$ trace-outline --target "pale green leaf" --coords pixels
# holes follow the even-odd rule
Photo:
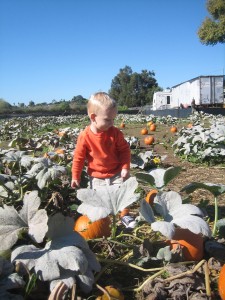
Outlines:
[[[28,226],[24,221],[19,215],[15,208],[10,206],[4,205],[2,209],[0,206],[0,250],[7,250],[9,249],[17,242],[19,233],[23,228],[27,228]]]
[[[152,230],[158,232],[159,232],[164,236],[169,239],[172,239],[174,235],[175,231],[175,227],[173,223],[164,221],[157,221],[151,224],[151,226]]]
[[[224,193],[225,193],[225,185],[221,184],[205,183],[193,182],[187,185],[183,188],[182,188],[181,192],[183,192],[183,191],[189,194],[193,192],[198,189],[204,189],[209,191],[216,197]]]
[[[93,222],[108,215],[108,214],[117,215],[117,213],[130,205],[134,202],[138,200],[140,195],[134,192],[138,185],[138,183],[135,177],[131,177],[122,184],[120,185],[115,185],[105,186],[100,188],[96,190],[92,189],[79,189],[77,192],[77,198],[83,202],[78,208],[78,212],[81,212],[89,217],[89,219]],[[93,211],[89,206],[93,206],[94,207]],[[98,212],[96,216],[96,214],[98,208]]]
[[[151,207],[145,200],[141,200],[140,207],[140,214],[147,222],[151,224],[151,223],[155,222],[155,219],[153,211]]]
[[[42,242],[47,231],[47,222],[48,218],[45,210],[38,210],[40,203],[40,198],[38,197],[37,190],[32,192],[28,193],[24,196],[24,204],[21,210],[17,212],[14,207],[4,205],[4,207],[0,209],[0,250],[6,250],[11,248],[15,244],[18,239],[19,234],[23,229],[27,230],[29,235],[34,241],[39,243]]]

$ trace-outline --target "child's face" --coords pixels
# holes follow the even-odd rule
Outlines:
[[[105,131],[106,131],[111,127],[114,125],[114,120],[116,117],[117,113],[117,109],[115,108],[105,108],[107,109],[102,108],[98,110],[98,111],[96,114],[92,114],[91,121],[92,119],[92,124],[98,132]]]

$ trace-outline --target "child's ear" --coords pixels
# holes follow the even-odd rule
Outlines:
[[[90,115],[91,122],[92,120],[94,123],[96,115],[97,114],[92,113]]]

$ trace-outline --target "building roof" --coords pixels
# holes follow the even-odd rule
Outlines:
[[[201,78],[214,77],[224,77],[225,80],[225,76],[223,75],[201,75],[199,76],[194,78],[183,82],[179,84],[172,86],[172,88],[174,88],[184,83],[188,82],[192,82],[196,80]]]

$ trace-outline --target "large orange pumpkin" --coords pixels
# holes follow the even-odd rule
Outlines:
[[[91,239],[105,237],[109,237],[111,234],[111,221],[109,216],[106,217],[98,220],[94,222],[91,222],[89,218],[85,215],[79,217],[76,221],[74,225],[74,231],[76,231],[80,233],[85,239]]]
[[[148,204],[152,205],[155,197],[158,192],[156,189],[151,189],[153,190],[150,190],[147,194],[145,199]]]
[[[153,124],[151,124],[149,128],[150,128],[150,131],[155,131],[156,130],[156,126],[153,122]]]
[[[153,136],[149,136],[144,139],[144,143],[147,145],[150,145],[154,143],[154,137]]]
[[[199,261],[203,258],[204,254],[204,240],[202,235],[200,234],[196,234],[192,232],[187,229],[179,228],[177,228],[173,237],[173,240],[170,240],[169,243],[171,245],[171,249],[175,250],[180,245],[182,249],[184,258],[187,261]]]
[[[224,264],[221,269],[219,275],[218,284],[218,288],[219,294],[222,300],[225,300],[225,264]]]
[[[124,296],[122,292],[112,286],[106,286],[105,288],[111,297],[114,297],[111,299],[124,300]],[[103,295],[96,298],[96,300],[107,300],[109,299],[107,295],[106,294],[105,292]]]

